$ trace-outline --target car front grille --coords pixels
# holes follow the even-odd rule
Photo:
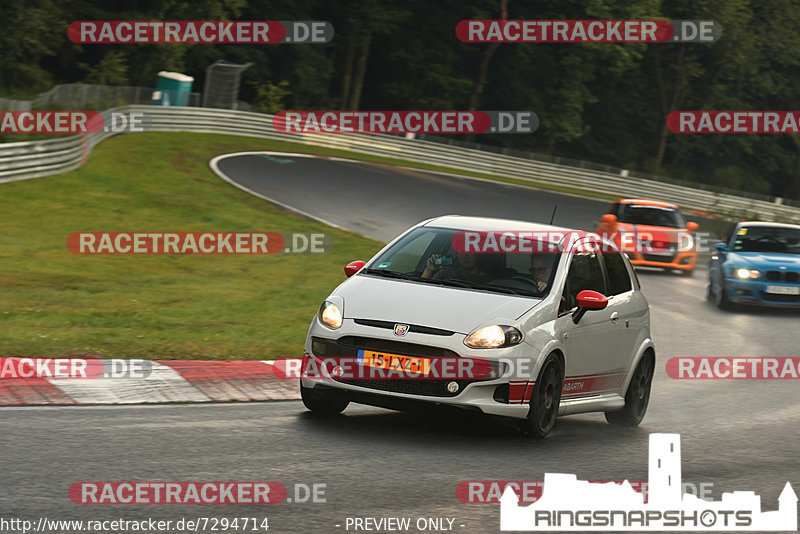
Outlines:
[[[452,336],[456,332],[419,325],[410,324],[408,330],[409,332],[432,335],[443,336]],[[396,324],[401,324],[396,322],[365,319],[354,319],[354,322],[359,325],[385,329],[394,330]]]
[[[800,273],[796,272],[776,271],[767,271],[765,274],[766,279],[770,281],[784,281],[790,283],[797,283],[800,278]]]
[[[460,358],[456,352],[443,348],[383,339],[370,338],[358,336],[345,336],[335,340],[312,337],[312,352],[317,358],[336,357],[357,357],[359,350],[369,350],[404,355],[431,358]],[[423,378],[392,379],[334,378],[337,382],[380,391],[437,397],[453,397],[461,393],[466,386],[478,380],[429,379]],[[454,380],[460,387],[453,394],[446,389],[446,385]]]
[[[453,397],[459,394],[465,386],[472,382],[467,380],[457,380],[460,387],[455,393],[451,393],[446,389],[446,385],[451,380],[418,379],[420,380],[406,379],[379,379],[375,380],[369,379],[337,379],[337,381],[343,383],[361,387],[396,393],[437,397]]]
[[[800,302],[800,295],[793,295],[777,294],[767,293],[763,291],[760,294],[763,300],[767,301],[776,302],[780,302],[791,303]]]
[[[651,262],[668,263],[672,263],[675,259],[675,255],[646,254],[643,254],[643,260]]]

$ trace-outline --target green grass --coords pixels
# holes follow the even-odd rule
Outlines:
[[[232,187],[214,175],[206,163],[214,156],[231,151],[281,149],[275,143],[216,135],[151,133],[113,137],[96,147],[87,163],[79,170],[55,176],[0,185],[0,356],[87,356],[180,359],[265,359],[300,356],[308,325],[323,298],[344,279],[343,265],[354,259],[371,257],[383,244],[310,221]],[[334,242],[330,253],[301,255],[96,256],[71,254],[65,245],[68,234],[81,231],[238,231],[327,232]],[[297,151],[297,144],[281,147]]]
[[[616,197],[556,186],[319,147],[231,136],[181,133],[151,133],[112,137],[97,146],[86,164],[77,171],[49,177],[0,185],[0,356],[68,356],[91,355],[122,358],[207,359],[265,359],[300,356],[307,328],[322,299],[344,278],[342,266],[353,259],[369,259],[383,244],[308,220],[234,188],[213,175],[207,164],[212,157],[228,152],[262,150],[311,153],[465,175],[612,201]],[[68,234],[82,231],[135,231],[140,232],[227,231],[328,232],[334,243],[330,253],[315,255],[84,256],[71,254],[65,245]]]

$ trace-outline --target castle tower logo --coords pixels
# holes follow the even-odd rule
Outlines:
[[[797,497],[790,483],[786,483],[779,497],[777,510],[762,512],[761,498],[752,491],[738,491],[723,494],[721,501],[706,501],[688,493],[682,493],[680,434],[651,434],[649,442],[649,498],[646,504],[641,493],[636,492],[627,480],[621,484],[579,481],[575,475],[546,473],[544,479],[543,495],[534,503],[522,507],[512,488],[507,486],[501,498],[501,531],[507,531],[794,531],[798,531]]]

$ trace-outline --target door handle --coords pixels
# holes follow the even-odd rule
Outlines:
[[[611,322],[616,324],[619,318],[619,313],[615,311],[615,312],[612,313],[610,317]]]

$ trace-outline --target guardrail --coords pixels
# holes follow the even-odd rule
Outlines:
[[[733,216],[800,223],[800,209],[790,206],[633,177],[475,150],[397,136],[364,134],[288,134],[276,132],[272,125],[272,115],[240,111],[203,108],[148,106],[123,106],[102,112],[107,124],[112,112],[143,112],[147,118],[148,131],[205,133],[235,135],[292,142],[414,162],[517,179],[522,181],[545,183],[622,197],[640,197],[675,203],[682,207]],[[114,133],[101,132],[49,140],[0,144],[0,183],[50,175],[78,168],[87,158],[92,148]]]

